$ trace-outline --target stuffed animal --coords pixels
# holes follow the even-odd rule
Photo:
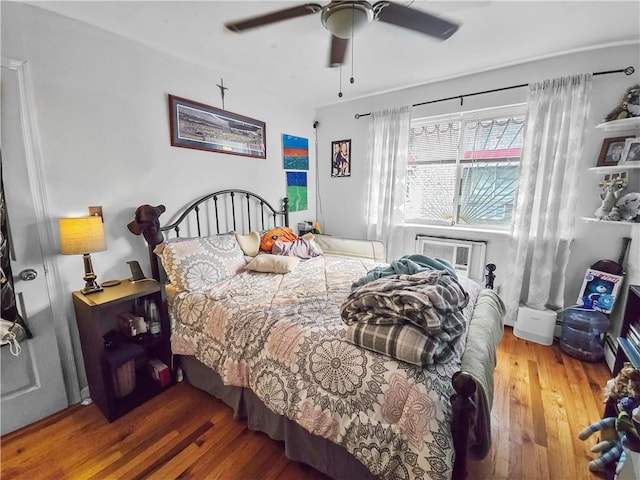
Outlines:
[[[135,220],[129,223],[127,226],[130,232],[136,235],[144,234],[143,235],[149,245],[154,246],[163,242],[164,238],[160,230],[159,217],[166,210],[164,205],[153,206],[144,204],[138,207],[135,212]]]
[[[616,204],[624,188],[625,187],[614,184],[605,187],[603,192],[601,195],[602,202],[594,214],[595,218],[605,220],[620,220],[620,215],[619,208],[616,208]]]
[[[622,441],[622,435],[616,436],[616,440],[607,440],[601,441],[591,448],[592,453],[601,453],[601,456],[589,462],[589,469],[592,471],[604,471],[608,464],[618,461],[623,450]],[[615,429],[617,417],[607,417],[591,424],[578,434],[578,438],[583,441],[588,439],[594,433],[608,430]]]
[[[607,382],[604,392],[605,394],[605,401],[614,401],[618,403],[625,398],[629,398],[640,402],[640,371],[635,369],[630,362],[625,362],[618,374]],[[624,406],[625,411],[629,411],[629,406]]]
[[[627,89],[624,96],[623,96],[621,104],[611,111],[605,118],[605,122],[620,119],[640,116],[640,85],[637,84]]]
[[[616,202],[616,206],[620,212],[621,219],[629,221],[636,221],[640,220],[640,193],[636,192],[632,192],[623,196]]]
[[[600,457],[591,461],[588,466],[591,471],[602,472],[611,463],[618,461],[616,471],[620,470],[625,459],[624,447],[636,451],[640,443],[640,436],[638,432],[639,424],[636,420],[640,414],[640,410],[637,406],[632,410],[627,410],[630,406],[637,405],[639,401],[625,397],[631,402],[617,402],[620,413],[617,417],[607,417],[591,424],[578,434],[579,439],[584,441],[597,432],[603,432],[603,438],[614,438],[600,441],[590,449],[595,453],[601,453]]]
[[[267,252],[271,252],[273,245],[276,241],[285,242],[290,242],[294,241],[299,237],[288,227],[277,227],[266,232],[261,236],[260,249]]]

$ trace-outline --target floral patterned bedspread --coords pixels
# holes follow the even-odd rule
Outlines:
[[[175,354],[192,355],[218,373],[226,384],[249,388],[274,412],[292,419],[307,430],[343,446],[374,474],[387,479],[445,479],[451,477],[454,453],[450,428],[451,411],[449,398],[453,391],[450,378],[459,369],[465,334],[460,338],[455,348],[458,353],[453,361],[424,369],[358,347],[344,340],[346,328],[340,317],[340,305],[348,294],[352,283],[378,264],[368,261],[343,257],[321,256],[300,263],[292,272],[284,275],[244,271],[205,292],[169,291],[169,308],[172,325],[172,349]],[[468,322],[481,286],[463,279],[461,283],[471,300],[463,313]]]

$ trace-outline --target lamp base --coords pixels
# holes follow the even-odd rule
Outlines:
[[[81,291],[81,293],[86,295],[89,294],[98,292],[103,291],[103,288],[98,284],[94,281],[92,282],[88,282],[85,286]]]
[[[85,282],[85,287],[81,291],[82,294],[89,294],[99,292],[104,290],[96,281],[97,276],[94,273],[91,259],[90,254],[83,254],[83,260],[85,273],[83,279]]]

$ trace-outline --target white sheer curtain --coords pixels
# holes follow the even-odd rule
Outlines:
[[[531,84],[529,88],[527,122],[514,218],[509,241],[507,270],[504,274],[505,284],[503,296],[507,309],[506,323],[514,324],[519,305],[523,304],[536,309],[561,309],[564,305],[564,277],[569,255],[569,248],[573,236],[578,172],[591,102],[592,74],[583,74]]]
[[[387,249],[387,260],[392,260],[400,254],[403,228],[406,175],[411,108],[405,106],[373,113],[369,128],[369,167],[366,221],[366,234],[368,239],[383,241]]]

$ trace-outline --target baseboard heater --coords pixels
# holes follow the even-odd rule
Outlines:
[[[478,282],[484,284],[486,248],[487,241],[483,241],[417,234],[415,238],[415,248],[417,253],[433,258],[438,258],[446,260],[452,264],[459,275],[465,276]]]

